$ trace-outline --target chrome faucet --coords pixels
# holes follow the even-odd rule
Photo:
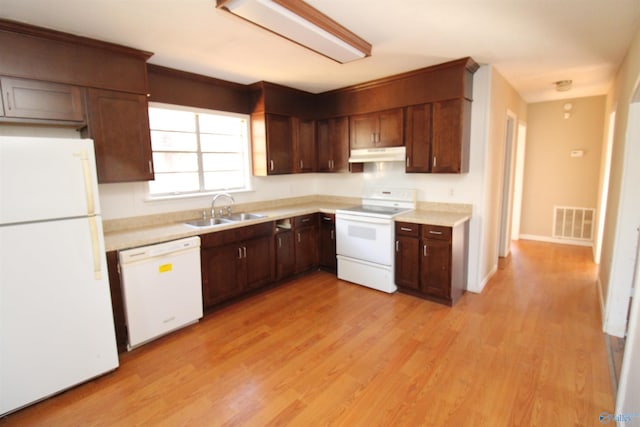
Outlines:
[[[225,216],[225,210],[227,216],[231,215],[232,210],[232,206],[235,202],[233,197],[227,193],[217,193],[213,198],[211,205],[211,217],[216,217],[215,203],[218,199],[222,197],[226,197],[231,203],[224,208],[218,208],[218,216]]]

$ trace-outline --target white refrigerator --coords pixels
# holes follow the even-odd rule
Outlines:
[[[118,360],[98,194],[93,144],[92,140],[47,138],[9,137],[0,136],[0,415],[8,413],[117,368]]]

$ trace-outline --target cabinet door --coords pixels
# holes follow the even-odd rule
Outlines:
[[[350,170],[350,166],[348,161],[349,155],[349,119],[345,117],[326,119],[317,121],[317,170],[320,172],[346,172]]]
[[[0,81],[3,96],[5,116],[15,118],[85,122],[81,88],[76,86],[25,79],[2,77]]]
[[[273,114],[266,114],[267,161],[268,175],[293,173],[293,155],[292,153],[293,145],[291,120],[289,116]]]
[[[318,172],[332,172],[332,146],[330,136],[330,119],[324,119],[322,120],[318,120],[316,126],[316,141],[317,163],[317,168]]]
[[[396,285],[416,290],[420,290],[420,242],[418,238],[402,236],[396,236],[395,257],[395,281]]]
[[[425,294],[446,299],[451,299],[451,245],[449,241],[436,239],[422,239],[421,274],[421,286],[422,290]]]
[[[243,281],[240,273],[243,265],[243,254],[241,246],[237,244],[201,249],[203,289],[203,297],[204,307],[207,308],[219,303],[223,302],[238,295],[243,292]]]
[[[366,114],[351,116],[349,122],[351,131],[350,146],[353,149],[370,148],[376,146],[376,140],[378,132],[378,117],[377,112],[373,114]]]
[[[435,173],[459,173],[463,171],[462,145],[463,131],[463,107],[462,100],[457,99],[433,103],[433,129],[432,152],[432,160],[431,171]]]
[[[430,172],[431,157],[432,123],[432,104],[423,104],[407,107],[406,118],[405,143],[406,145],[406,173],[426,173]]]
[[[276,261],[276,279],[281,280],[293,275],[294,271],[294,263],[295,259],[294,248],[294,238],[292,230],[281,231],[275,235]]]
[[[294,120],[296,131],[294,149],[295,154],[294,171],[299,173],[304,172],[314,172],[316,169],[316,139],[315,120],[303,119],[296,119]]]
[[[348,161],[350,153],[349,140],[349,121],[348,117],[338,117],[330,120],[330,135],[332,158],[332,172],[348,172],[350,169],[350,165]]]
[[[329,271],[336,272],[337,270],[336,246],[335,233],[335,220],[333,215],[321,214],[320,220],[319,241],[319,266]]]
[[[317,236],[318,232],[316,226],[310,226],[297,229],[296,228],[294,237],[295,253],[295,264],[294,273],[297,274],[311,269],[318,266],[318,249]]]
[[[377,147],[386,147],[401,146],[404,144],[403,131],[403,109],[395,109],[378,113],[378,133],[375,145]]]
[[[272,237],[268,236],[244,242],[242,249],[245,260],[246,288],[251,289],[267,285],[273,281],[273,264]]]
[[[146,96],[105,90],[87,89],[88,119],[87,127],[83,134],[94,140],[96,155],[98,181],[102,183],[115,182],[145,181],[154,179],[147,101]]]

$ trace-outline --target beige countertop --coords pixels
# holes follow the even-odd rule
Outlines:
[[[119,250],[169,241],[191,236],[232,229],[250,225],[318,212],[327,213],[334,213],[337,209],[354,206],[353,202],[315,201],[277,207],[271,206],[267,208],[248,212],[260,213],[266,216],[262,218],[221,225],[208,228],[196,228],[185,225],[184,222],[195,217],[183,218],[184,215],[177,215],[178,219],[173,222],[148,226],[142,225],[118,230],[111,227],[105,227],[105,241],[106,251]],[[470,219],[471,213],[464,211],[432,210],[429,205],[426,210],[419,204],[419,210],[411,211],[396,217],[396,221],[445,226],[455,226]],[[138,223],[143,224],[145,220],[137,220]]]

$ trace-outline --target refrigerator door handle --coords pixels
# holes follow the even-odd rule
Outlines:
[[[96,280],[102,280],[101,256],[102,256],[100,249],[99,237],[98,233],[97,218],[94,216],[89,216],[88,219],[91,238],[92,251],[93,259],[93,267],[94,275]]]
[[[86,196],[87,206],[87,215],[95,215],[95,206],[93,188],[93,183],[91,177],[91,171],[89,163],[89,158],[85,149],[79,153],[75,153],[76,156],[80,157],[82,164]]]

